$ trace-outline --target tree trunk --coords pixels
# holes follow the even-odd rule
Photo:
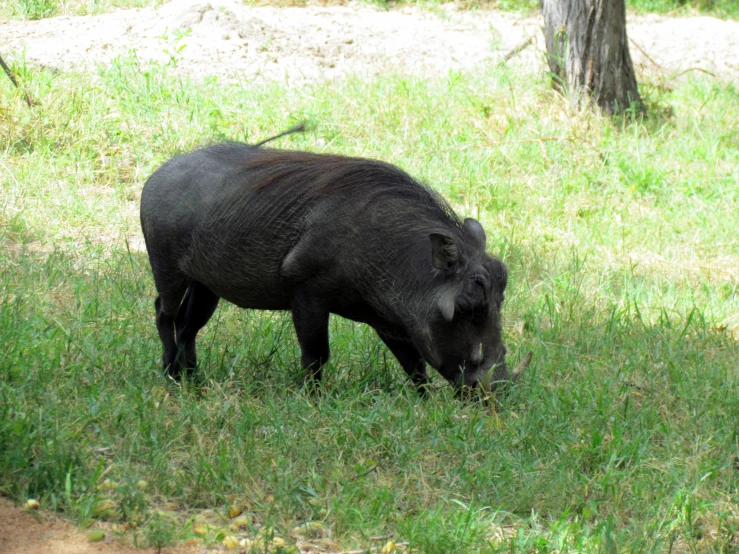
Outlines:
[[[583,92],[588,95],[608,114],[620,113],[630,108],[634,103],[641,111],[641,101],[628,45],[625,16],[625,0],[541,0],[544,19],[544,31],[549,63],[555,87],[577,100]]]

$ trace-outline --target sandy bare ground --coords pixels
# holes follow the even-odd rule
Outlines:
[[[195,77],[216,75],[225,82],[261,83],[274,80],[296,86],[309,82],[335,79],[352,73],[364,76],[390,71],[420,75],[444,74],[451,70],[467,71],[501,60],[506,53],[533,35],[535,44],[510,62],[533,71],[545,69],[540,17],[523,17],[491,10],[461,11],[451,4],[433,10],[413,8],[385,11],[368,5],[292,8],[255,7],[242,4],[237,0],[174,0],[157,8],[122,10],[96,16],[60,17],[36,21],[11,21],[0,24],[0,54],[63,71],[73,68],[94,69],[98,64],[107,65],[117,57],[135,54],[143,66],[152,61],[165,63],[176,56],[178,70]],[[671,18],[648,16],[628,18],[628,30],[633,58],[642,69],[672,76],[697,68],[710,71],[723,81],[739,79],[739,21],[724,21],[709,17]]]
[[[87,534],[55,514],[44,511],[29,513],[0,497],[0,554],[128,554],[146,554],[155,553],[154,549],[136,549],[129,545],[122,544],[109,533],[106,541],[90,543]],[[163,548],[161,554],[196,554],[207,551],[202,545],[181,545],[175,548]]]

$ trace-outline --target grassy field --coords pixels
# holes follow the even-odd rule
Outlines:
[[[739,90],[700,74],[667,88],[643,81],[650,114],[646,120],[610,119],[572,107],[551,91],[543,76],[518,75],[503,67],[476,76],[454,73],[434,81],[391,76],[295,90],[187,82],[165,65],[142,71],[134,59],[121,59],[94,77],[26,70],[15,64],[39,105],[30,111],[5,79],[0,86],[0,492],[20,501],[31,496],[85,525],[99,519],[138,526],[125,535],[139,544],[163,545],[200,534],[214,546],[228,534],[227,506],[237,505],[249,516],[240,536],[280,536],[288,546],[250,542],[253,551],[289,551],[306,536],[295,527],[313,521],[323,550],[378,547],[393,539],[415,552],[739,552],[739,298],[736,291],[739,268]],[[298,351],[289,316],[240,311],[223,303],[199,340],[203,389],[171,387],[159,372],[160,349],[153,318],[154,287],[138,235],[138,197],[146,177],[170,155],[221,139],[258,140],[306,118],[318,124],[313,132],[284,139],[280,146],[373,157],[393,162],[440,190],[460,214],[478,217],[486,227],[490,252],[507,262],[511,275],[504,311],[506,340],[512,361],[532,349],[535,362],[499,410],[457,400],[437,375],[438,390],[423,402],[406,383],[399,367],[366,327],[332,319],[333,358],[326,371],[325,395],[312,397],[296,388]]]
[[[8,0],[0,8],[0,17],[18,17],[30,19],[38,19],[60,15],[82,15],[103,13],[118,8],[156,6],[166,3],[161,0]],[[636,13],[661,13],[673,15],[683,15],[701,13],[722,17],[739,18],[739,1],[735,0],[626,0],[627,8]],[[359,0],[387,8],[408,5],[431,6],[456,1],[459,5],[470,9],[487,8],[494,8],[508,11],[533,13],[539,10],[540,0]],[[345,5],[348,0],[243,0],[246,4],[295,6],[312,5]]]

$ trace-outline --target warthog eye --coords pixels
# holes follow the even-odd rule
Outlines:
[[[489,287],[488,280],[485,275],[479,274],[473,274],[471,278],[471,286],[469,290],[471,304],[477,306],[488,301]]]
[[[477,286],[483,289],[487,289],[487,282],[486,278],[482,275],[478,274],[472,276],[472,282]]]

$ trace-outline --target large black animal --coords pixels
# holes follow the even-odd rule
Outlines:
[[[460,220],[440,196],[388,163],[366,159],[264,148],[259,145],[232,143],[212,146],[173,158],[155,171],[145,184],[141,200],[141,222],[158,295],[155,301],[157,329],[163,346],[163,366],[174,379],[196,365],[195,335],[209,320],[221,298],[243,308],[291,311],[302,354],[302,365],[315,380],[320,380],[322,366],[329,357],[328,321],[330,312],[372,326],[420,390],[428,381],[426,362],[456,386],[478,386],[485,378],[497,382],[510,379],[501,334],[500,311],[508,276],[503,263],[487,254],[484,228],[474,219]]]

